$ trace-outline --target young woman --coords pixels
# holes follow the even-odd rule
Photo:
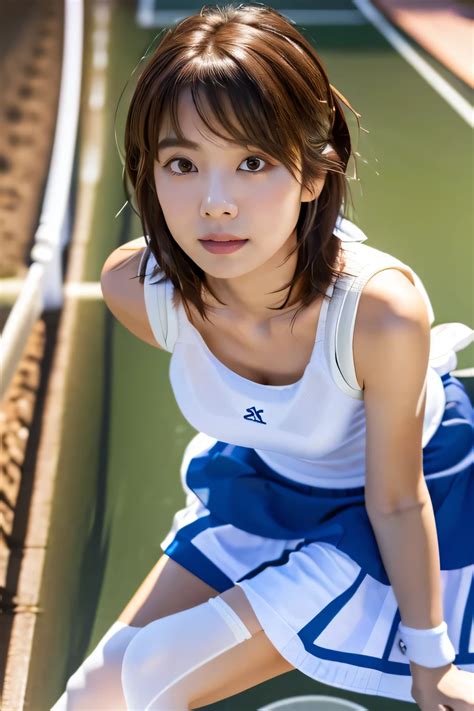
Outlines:
[[[70,680],[55,709],[193,709],[223,699],[294,668],[323,683],[350,691],[416,702],[423,711],[474,709],[474,642],[471,631],[474,598],[472,408],[462,383],[449,372],[457,366],[455,352],[474,340],[474,331],[460,323],[430,329],[434,316],[426,290],[413,270],[394,256],[365,244],[365,236],[343,217],[351,142],[341,103],[351,106],[329,81],[317,53],[290,22],[267,6],[205,8],[167,31],[138,80],[126,122],[126,170],[146,235],[113,251],[102,269],[102,288],[107,306],[128,330],[151,345],[171,352],[170,379],[180,409],[198,433],[185,450],[180,474],[187,499],[162,544],[164,553],[115,623]]]

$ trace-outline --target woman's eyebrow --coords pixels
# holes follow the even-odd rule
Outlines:
[[[181,147],[190,148],[195,150],[199,150],[199,144],[196,143],[187,139],[179,139],[175,137],[167,137],[158,142],[158,150],[167,148],[168,147]]]
[[[188,148],[199,151],[201,146],[197,143],[186,138],[180,139],[173,136],[168,137],[164,138],[158,142],[158,150],[163,149],[170,147],[179,147]],[[232,140],[227,140],[230,144],[238,146],[243,147],[241,142]]]

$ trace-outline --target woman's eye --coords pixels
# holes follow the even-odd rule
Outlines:
[[[168,162],[164,167],[166,167],[170,164],[170,172],[174,175],[184,175],[192,171],[189,171],[185,169],[184,173],[182,172],[178,172],[172,169],[171,166],[174,163],[187,165],[192,165],[191,161],[188,160],[183,158],[175,158]]]
[[[164,165],[165,169],[169,164],[171,174],[178,176],[185,175],[195,171],[187,170],[185,165],[192,166],[192,162],[184,158],[179,157],[171,160],[166,164]],[[248,163],[252,166],[250,170],[244,170],[244,172],[257,173],[263,172],[265,168],[258,170],[254,169],[256,163],[268,163],[268,161],[258,156],[248,156],[240,165],[243,163]],[[175,170],[171,167],[173,163],[177,163],[178,170],[182,171],[184,168],[184,172],[179,172]]]
[[[244,159],[243,163],[250,162],[248,163],[253,163],[255,166],[255,162],[266,163],[268,162],[264,159],[258,156],[250,156],[245,159]],[[263,168],[262,170],[253,170],[253,169],[249,171],[243,171],[246,172],[262,172]]]

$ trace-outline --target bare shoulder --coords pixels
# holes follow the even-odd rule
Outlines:
[[[429,338],[430,326],[426,304],[419,290],[403,272],[395,268],[388,268],[376,273],[370,278],[362,290],[357,312],[353,340],[354,364],[358,383],[361,388],[365,387],[366,375],[370,371],[373,365],[372,361],[377,345],[404,331],[420,333],[422,338]]]
[[[101,279],[111,272],[122,268],[132,261],[135,261],[138,270],[138,266],[139,260],[146,246],[146,242],[144,237],[140,237],[121,245],[114,250],[107,258],[103,266],[101,274]]]
[[[101,271],[101,287],[104,300],[108,308],[119,322],[135,336],[156,348],[160,348],[153,335],[146,311],[144,295],[144,286],[137,277],[139,263],[146,245],[144,237],[140,237],[121,245],[108,256]]]

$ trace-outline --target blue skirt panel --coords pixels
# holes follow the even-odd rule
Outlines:
[[[186,473],[186,484],[202,502],[216,520],[263,537],[278,539],[304,538],[308,542],[313,540],[328,542],[345,552],[373,577],[385,584],[389,582],[365,508],[363,487],[330,489],[301,484],[279,474],[270,468],[254,450],[217,441],[207,452],[192,459]],[[455,569],[474,562],[474,479],[472,475],[473,457],[473,408],[459,379],[447,374],[443,376],[447,401],[444,416],[436,432],[423,451],[423,467],[435,514],[440,550],[442,569]],[[450,469],[455,469],[455,475],[445,473]]]
[[[200,433],[187,446],[180,473],[187,498],[186,507],[175,514],[172,527],[161,545],[165,553],[221,593],[236,584],[244,591],[268,638],[293,666],[316,680],[339,688],[413,702],[409,662],[398,647],[399,610],[364,506],[364,487],[328,489],[301,484],[276,473],[251,449],[227,444]],[[474,441],[474,411],[462,382],[447,372],[442,378],[446,394],[445,414],[437,430],[423,450],[424,475],[433,504],[440,552],[444,618],[457,655],[454,663],[461,668],[474,672]]]

